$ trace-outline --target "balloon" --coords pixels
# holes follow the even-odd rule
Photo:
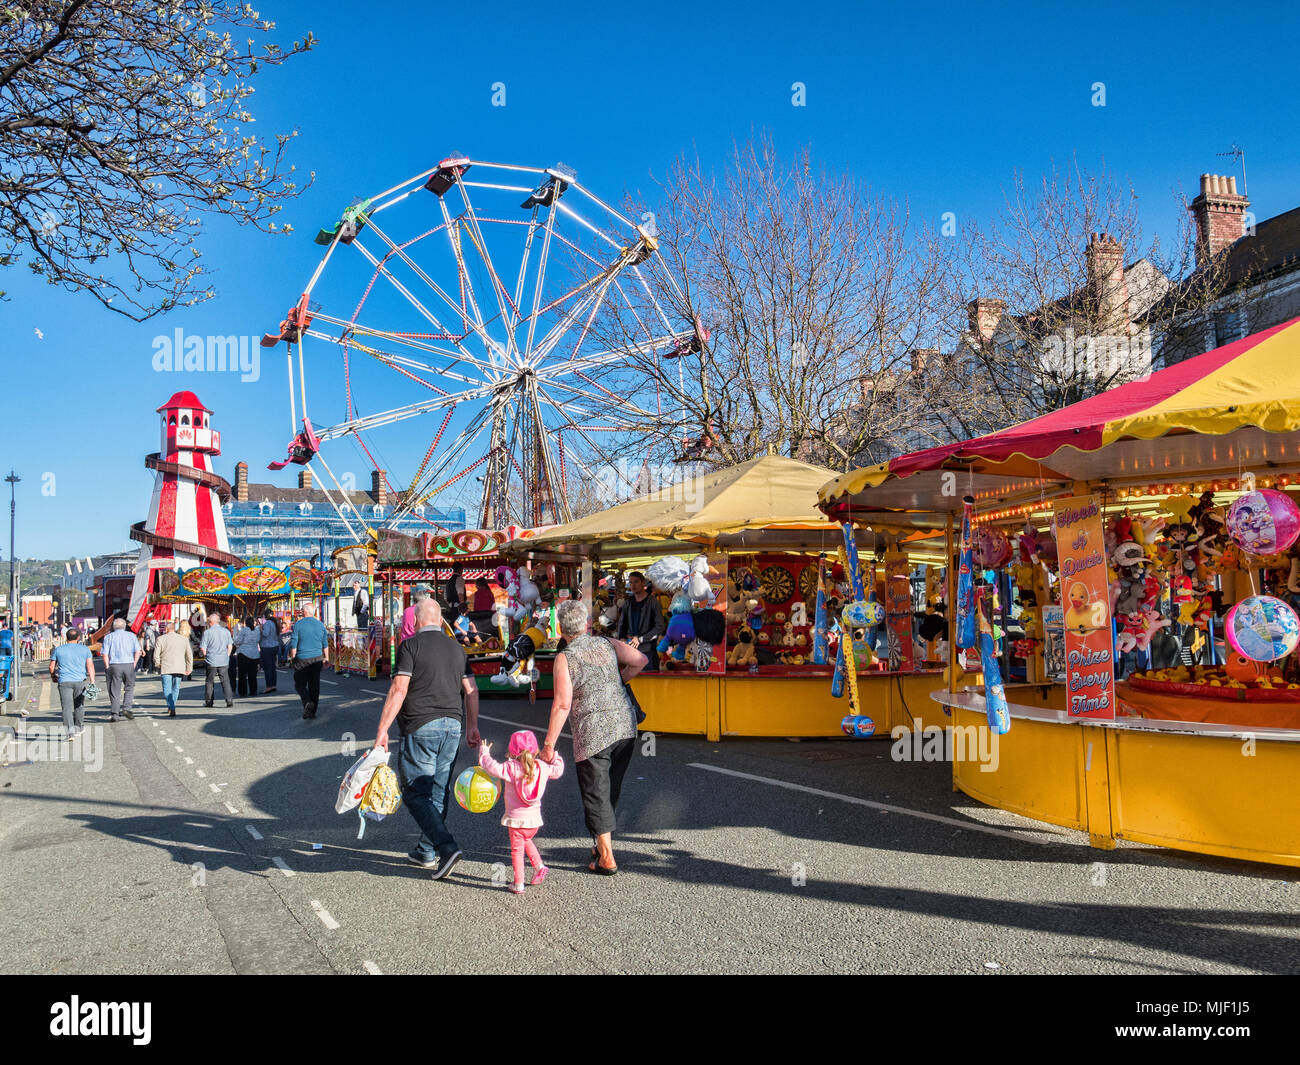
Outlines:
[[[460,806],[471,813],[482,813],[491,810],[498,798],[499,788],[495,780],[476,765],[467,769],[458,777],[454,787],[455,797]]]
[[[1225,524],[1230,535],[1245,550],[1256,555],[1272,555],[1286,551],[1300,536],[1300,507],[1285,493],[1270,489],[1260,489],[1242,494],[1228,509]]]
[[[884,610],[880,603],[873,600],[857,600],[846,603],[841,613],[841,620],[847,628],[865,628],[877,626],[884,620]]]
[[[1004,566],[1012,557],[1012,547],[1005,531],[1000,528],[985,525],[977,529],[974,535],[973,553],[975,561],[982,567],[995,569]]]
[[[1252,661],[1269,662],[1283,658],[1294,650],[1300,640],[1300,619],[1286,603],[1272,596],[1251,596],[1234,605],[1228,613],[1224,624],[1225,636],[1232,648]]]

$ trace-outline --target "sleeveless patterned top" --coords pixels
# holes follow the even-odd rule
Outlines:
[[[637,733],[635,714],[623,688],[616,654],[608,639],[584,634],[569,642],[562,653],[565,657],[573,689],[569,726],[572,735],[575,761],[583,761],[621,740],[635,738]]]

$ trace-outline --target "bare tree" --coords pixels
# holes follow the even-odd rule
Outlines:
[[[275,28],[251,7],[222,0],[29,0],[0,10],[0,263],[27,263],[35,274],[70,291],[89,291],[108,308],[136,320],[209,298],[197,242],[204,214],[221,214],[266,231],[290,231],[270,220],[299,189],[283,168],[285,146],[293,135],[276,135],[273,148],[248,132],[250,80],[264,64],[276,65],[314,45],[312,34],[284,49],[272,42],[255,51],[253,34],[268,35]]]
[[[707,171],[698,159],[679,158],[659,183],[652,217],[659,249],[675,282],[653,285],[654,296],[679,321],[701,323],[695,339],[666,359],[638,354],[646,373],[662,378],[664,416],[646,432],[680,457],[718,465],[740,462],[769,450],[837,468],[847,468],[876,452],[887,453],[925,427],[918,419],[919,394],[900,385],[912,377],[915,351],[932,342],[944,311],[946,262],[937,237],[915,226],[905,207],[872,192],[850,174],[829,172],[804,149],[794,158],[781,158],[768,137],[737,146],[722,177]],[[611,316],[601,324],[613,341],[624,323]],[[642,203],[633,209],[650,218]]]
[[[958,405],[935,404],[932,417],[954,438],[965,438],[1041,415],[1151,373],[1154,341],[1163,337],[1163,321],[1204,314],[1226,284],[1221,260],[1196,268],[1194,230],[1184,210],[1177,237],[1167,244],[1143,238],[1136,193],[1104,169],[1092,174],[1076,164],[1051,170],[1032,184],[1018,171],[1000,209],[989,222],[968,224],[955,241],[956,260],[950,304],[955,317],[948,332],[958,336],[946,368],[966,381],[967,401]]]

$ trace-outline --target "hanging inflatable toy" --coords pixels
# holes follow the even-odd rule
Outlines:
[[[1228,509],[1226,520],[1227,531],[1240,546],[1254,555],[1271,555],[1283,552],[1292,546],[1300,535],[1300,507],[1285,493],[1269,489],[1260,489],[1242,494]]]
[[[974,561],[984,569],[998,569],[1005,565],[1012,558],[1012,547],[1006,532],[999,528],[986,525],[979,528],[974,535]]]
[[[1272,596],[1251,596],[1236,603],[1228,613],[1224,623],[1225,636],[1233,649],[1253,661],[1262,662],[1276,661],[1291,653],[1300,641],[1300,619],[1286,603]]]
[[[870,717],[863,715],[848,715],[842,719],[841,728],[844,734],[857,738],[870,738],[875,732],[875,723]]]

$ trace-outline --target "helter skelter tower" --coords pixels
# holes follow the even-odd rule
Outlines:
[[[220,453],[220,434],[209,426],[211,414],[194,393],[181,390],[157,410],[161,418],[161,452],[146,455],[145,466],[155,472],[155,484],[147,519],[132,526],[130,537],[142,544],[127,619],[137,633],[150,616],[166,616],[171,608],[151,606],[150,596],[158,591],[160,572],[181,570],[207,563],[220,566],[241,565],[243,560],[230,552],[221,506],[233,495],[229,483],[212,471],[212,458]]]

